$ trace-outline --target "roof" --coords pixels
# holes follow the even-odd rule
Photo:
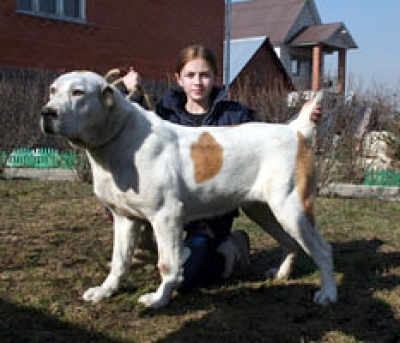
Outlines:
[[[355,49],[358,47],[347,29],[343,23],[332,23],[328,24],[317,25],[311,26],[305,29],[296,36],[290,43],[291,46],[309,46],[319,44],[323,44],[327,46],[337,48]]]
[[[234,39],[230,41],[230,61],[229,84],[233,82],[239,74],[249,62],[262,45],[267,39],[266,35],[260,37],[256,37],[241,39]]]
[[[289,33],[305,6],[309,5],[312,13],[315,19],[315,24],[320,24],[321,20],[313,0],[252,0],[251,2],[243,3],[233,3],[232,12],[231,37],[235,39],[239,38],[258,37],[263,35],[267,35],[273,45],[279,44],[285,42]]]
[[[289,86],[294,89],[290,78],[287,73],[286,69],[282,64],[267,36],[262,36],[258,37],[254,37],[238,39],[234,39],[230,40],[230,63],[229,84],[232,84],[242,71],[252,60],[255,54],[262,48],[266,48],[270,53],[272,58],[275,59],[277,67],[280,69],[282,76]]]

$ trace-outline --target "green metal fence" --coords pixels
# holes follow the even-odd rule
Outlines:
[[[387,170],[377,169],[367,169],[364,174],[364,185],[390,186],[395,186],[400,187],[400,172],[398,171]]]
[[[77,161],[77,157],[75,153],[67,152],[63,153],[59,153],[57,149],[47,148],[34,149],[24,148],[19,148],[14,150],[13,150],[9,156],[4,152],[2,152],[0,157],[2,164],[8,167],[21,168],[51,168],[74,169]]]
[[[10,155],[3,151],[0,154],[0,166],[14,167],[19,168],[52,168],[75,169],[80,161],[78,160],[78,156],[72,152],[59,153],[58,149],[46,148],[37,149],[19,148],[12,151]],[[364,185],[391,186],[395,186],[400,187],[400,172],[396,171],[376,169],[366,169],[364,173]]]

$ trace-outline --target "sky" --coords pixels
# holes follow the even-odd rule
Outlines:
[[[373,89],[377,87],[390,91],[399,96],[400,86],[400,0],[314,0],[323,23],[343,22],[359,48],[355,50],[347,50],[347,88],[353,85],[367,89]],[[337,70],[337,55],[325,59],[326,70]]]

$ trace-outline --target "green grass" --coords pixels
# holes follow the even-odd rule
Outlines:
[[[320,230],[334,248],[335,271],[339,286],[339,303],[326,308],[312,304],[312,296],[319,283],[319,273],[308,257],[300,255],[293,279],[279,282],[265,279],[265,270],[279,261],[279,249],[273,240],[243,217],[238,218],[235,226],[249,231],[252,245],[251,267],[245,275],[238,276],[223,284],[196,291],[188,295],[175,297],[168,307],[157,311],[146,309],[137,302],[138,296],[156,288],[160,278],[154,264],[134,266],[120,292],[113,297],[97,304],[87,303],[80,298],[86,288],[101,283],[107,275],[112,243],[111,224],[106,219],[101,205],[93,195],[90,186],[72,182],[30,181],[4,181],[0,182],[0,342],[260,342],[396,342],[400,340],[400,203],[371,200],[318,199],[316,210]]]

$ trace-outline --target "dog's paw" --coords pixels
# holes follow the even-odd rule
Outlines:
[[[110,297],[113,293],[114,292],[110,289],[105,288],[101,286],[90,288],[89,289],[85,291],[83,295],[83,299],[86,301],[98,302],[103,299],[106,298]]]
[[[328,290],[320,290],[315,293],[314,298],[314,302],[320,305],[324,306],[328,306],[329,304],[336,303],[337,301],[337,290],[335,289],[330,289]]]
[[[271,268],[266,271],[265,275],[267,279],[282,280],[288,280],[290,277],[290,272],[282,271],[281,269],[277,268]]]
[[[140,297],[138,301],[144,305],[144,306],[156,309],[156,308],[160,308],[167,305],[169,301],[169,299],[164,299],[159,297],[156,291],[152,293],[148,293],[141,296]]]

